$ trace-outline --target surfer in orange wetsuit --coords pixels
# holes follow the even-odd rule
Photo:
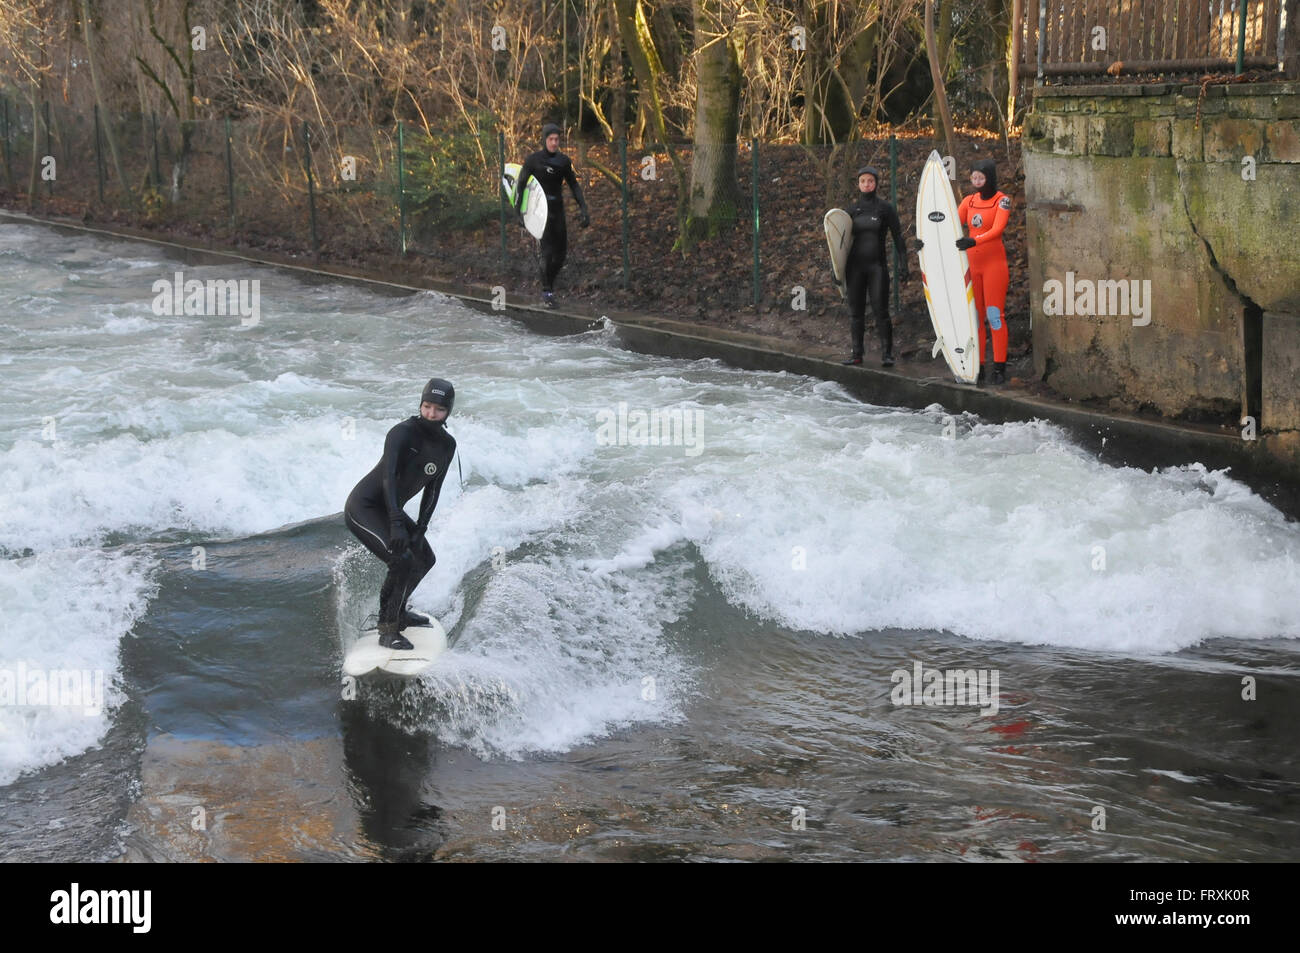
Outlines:
[[[996,164],[991,158],[974,162],[971,168],[971,184],[979,191],[963,198],[959,206],[959,220],[969,228],[970,236],[957,239],[957,247],[967,252],[979,322],[980,368],[977,382],[983,383],[986,346],[986,326],[992,338],[993,358],[992,384],[1004,384],[1008,337],[1005,304],[1009,281],[1008,265],[1002,235],[1010,217],[1011,199],[997,189]]]

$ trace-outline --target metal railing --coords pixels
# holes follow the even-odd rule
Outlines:
[[[1288,78],[1296,78],[1300,48],[1297,19],[1300,3],[1295,0],[1024,0],[1020,29],[1020,75],[1036,77],[1036,82],[1084,77],[1154,74],[1164,75],[1215,72],[1275,71]]]

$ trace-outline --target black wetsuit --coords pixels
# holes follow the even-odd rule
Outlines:
[[[345,523],[359,540],[390,567],[380,592],[380,623],[399,623],[408,599],[437,560],[424,536],[457,445],[443,425],[414,416],[395,425],[387,434],[381,461],[352,489],[344,509]],[[403,504],[423,489],[418,521],[413,521],[403,512]],[[410,544],[397,556],[392,545],[397,523],[403,526]]]
[[[540,240],[542,283],[543,291],[553,291],[554,281],[567,257],[567,230],[562,191],[563,183],[568,183],[582,211],[586,215],[585,201],[570,158],[562,152],[551,152],[541,149],[527,157],[521,168],[516,191],[516,210],[521,211],[527,184],[530,176],[538,180],[548,201],[546,226]]]
[[[852,355],[860,358],[864,355],[865,306],[868,295],[885,354],[892,353],[892,325],[888,311],[890,279],[886,261],[886,230],[892,234],[905,268],[907,260],[899,217],[892,204],[879,198],[874,191],[868,195],[859,193],[857,201],[846,210],[853,221],[853,240],[846,263],[846,289],[851,315]]]

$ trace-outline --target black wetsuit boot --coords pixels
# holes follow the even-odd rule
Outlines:
[[[402,612],[400,625],[402,629],[412,626],[428,626],[430,622],[430,617],[412,611],[408,605]]]
[[[381,647],[402,651],[414,650],[414,645],[402,635],[394,623],[381,623],[378,627],[379,638],[378,642]]]

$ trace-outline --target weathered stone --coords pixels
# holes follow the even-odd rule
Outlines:
[[[1053,144],[1053,152],[1057,154],[1076,155],[1085,154],[1088,117],[1081,115],[1074,115],[1064,122]]]
[[[1207,124],[1204,140],[1204,158],[1206,162],[1214,162],[1239,160],[1244,156],[1259,156],[1263,143],[1263,130],[1260,123],[1242,119],[1216,118]]]
[[[1063,115],[1057,114],[1044,114],[1031,126],[1031,139],[1029,145],[1032,150],[1057,154],[1074,155],[1083,154],[1086,144],[1085,134],[1087,118],[1076,114]]]
[[[1135,156],[1159,156],[1166,157],[1171,155],[1172,120],[1166,118],[1162,119],[1153,119],[1135,120],[1133,128],[1133,148]]]
[[[1227,111],[1227,104],[1225,99],[1221,97],[1209,97],[1200,101],[1194,96],[1187,99],[1180,100],[1175,107],[1175,113],[1178,118],[1199,118],[1202,123],[1209,117],[1224,115]]]
[[[1262,442],[1268,453],[1294,468],[1300,466],[1300,431],[1286,431],[1275,434],[1267,434],[1263,437]]]
[[[1178,118],[1173,121],[1172,130],[1171,150],[1174,157],[1183,160],[1198,162],[1203,160],[1203,128],[1195,125],[1193,120],[1188,118]]]
[[[1300,220],[1300,185],[1294,164],[1258,164],[1255,180],[1242,180],[1240,163],[1208,164],[1182,164],[1180,193],[1191,225],[1215,257],[1219,270],[1232,279],[1238,292],[1265,310],[1290,313],[1300,312],[1300,246],[1287,239],[1287,229]]]
[[[1269,162],[1300,163],[1300,121],[1276,121],[1265,126],[1265,136],[1267,147],[1263,157]]]
[[[1243,84],[1232,84],[1223,86],[1225,97],[1273,97],[1300,96],[1300,82],[1290,81],[1277,81]]]
[[[1089,119],[1087,148],[1088,154],[1108,156],[1127,156],[1133,154],[1134,142],[1134,122],[1131,118],[1116,116],[1097,116]]]
[[[1047,135],[1048,116],[1039,112],[1031,112],[1026,120],[1024,135],[1024,148],[1031,150],[1038,150],[1042,145]]]
[[[1276,116],[1276,104],[1271,96],[1246,96],[1228,97],[1228,115],[1235,118],[1264,119],[1269,119]]]
[[[1288,315],[1300,314],[1300,245],[1282,238],[1300,216],[1300,126],[1281,114],[1300,100],[1300,86],[1283,97],[1268,89],[1248,94],[1209,86],[1197,117],[1199,85],[1164,100],[1118,93],[1098,98],[1097,114],[1034,109],[1028,125],[1045,130],[1040,140],[1024,152],[1031,307],[1036,371],[1057,391],[1078,399],[1095,398],[1172,414],[1193,413],[1237,420],[1247,377],[1242,328],[1248,306]],[[1300,405],[1300,359],[1272,368],[1272,418],[1300,415],[1290,404],[1281,411],[1280,396]],[[1109,302],[1122,303],[1121,282],[1150,282],[1147,315],[1110,313]],[[1074,302],[1076,313],[1044,311],[1049,298],[1059,306],[1066,277],[1092,286]],[[1114,296],[1101,305],[1101,289]]]
[[[1300,389],[1296,386],[1300,378],[1300,314],[1288,314],[1265,312],[1263,316],[1262,355],[1262,398],[1260,427],[1271,431],[1284,430],[1300,430]]]
[[[1077,97],[1042,97],[1035,98],[1034,110],[1038,112],[1049,113],[1057,113],[1077,111]]]

